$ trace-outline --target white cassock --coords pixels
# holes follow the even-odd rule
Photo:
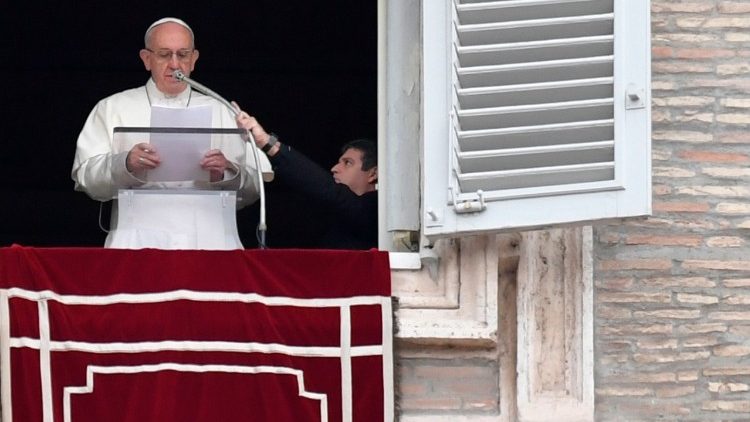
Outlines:
[[[231,112],[219,102],[188,87],[176,97],[167,97],[158,90],[151,78],[144,86],[124,91],[101,100],[90,113],[79,136],[71,175],[77,190],[85,192],[92,198],[101,201],[113,200],[110,228],[104,247],[137,249],[144,248],[175,249],[239,249],[243,247],[236,232],[236,226],[225,234],[221,225],[221,217],[202,205],[206,191],[190,191],[190,187],[180,183],[178,194],[153,196],[154,203],[138,209],[139,215],[136,223],[118,228],[118,216],[121,206],[117,201],[119,189],[137,188],[145,183],[126,170],[125,164],[127,152],[113,153],[113,131],[115,127],[150,127],[151,106],[181,108],[210,105],[212,109],[212,128],[236,129],[237,125]],[[234,161],[231,156],[247,156],[237,171],[225,172],[224,180],[210,184],[211,190],[236,191],[236,206],[231,208],[232,219],[236,210],[256,201],[259,196],[259,182],[250,144],[246,143],[235,147],[243,150],[232,151],[222,150],[229,161]],[[258,154],[264,179],[271,180],[273,176],[270,165],[265,154]]]

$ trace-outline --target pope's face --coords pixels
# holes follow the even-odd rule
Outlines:
[[[187,84],[176,80],[172,75],[174,71],[180,69],[187,77],[191,73],[198,58],[199,52],[195,50],[190,32],[183,26],[173,22],[167,22],[154,28],[148,41],[147,48],[140,50],[140,56],[146,69],[150,71],[153,80],[160,91],[168,95],[176,95],[186,89]]]

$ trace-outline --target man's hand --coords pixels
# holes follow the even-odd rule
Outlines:
[[[257,147],[261,148],[268,142],[269,136],[255,118],[251,116],[247,113],[241,110],[239,106],[236,102],[231,102],[238,112],[236,119],[238,128],[249,130],[252,134]]]

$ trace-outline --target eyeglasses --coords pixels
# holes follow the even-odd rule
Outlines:
[[[168,49],[164,49],[152,50],[148,48],[144,49],[152,53],[156,56],[157,60],[162,62],[171,61],[173,55],[176,56],[177,60],[181,62],[186,62],[190,60],[192,56],[194,49],[182,49],[174,51]]]

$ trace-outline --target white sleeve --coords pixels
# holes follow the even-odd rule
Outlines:
[[[121,187],[130,187],[142,184],[142,182],[134,177],[126,170],[125,163],[127,152],[113,155],[112,148],[112,126],[109,120],[107,103],[105,99],[98,103],[89,115],[78,138],[76,150],[71,176],[75,184],[75,190],[86,192],[91,198],[102,201],[112,200],[117,194],[117,189]]]

